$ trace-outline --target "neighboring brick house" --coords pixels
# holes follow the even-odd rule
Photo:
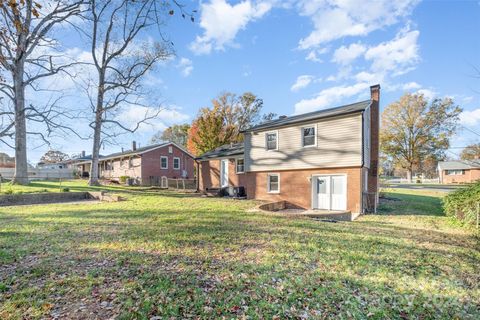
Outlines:
[[[148,146],[140,148],[136,148],[136,143],[133,141],[131,150],[112,154],[101,157],[99,161],[99,175],[101,178],[117,180],[122,176],[127,176],[136,180],[138,183],[143,185],[160,184],[162,176],[171,179],[176,179],[180,178],[189,179],[194,179],[194,157],[183,148],[172,142],[167,142]],[[76,162],[77,170],[90,170],[91,160]]]
[[[200,191],[231,186],[244,186],[248,198],[274,201],[285,200],[292,206],[307,209],[320,209],[334,211],[349,211],[353,213],[363,213],[367,209],[371,209],[378,200],[379,107],[380,85],[370,87],[371,100],[289,117],[282,116],[275,120],[255,126],[245,131],[243,144],[226,145],[197,157],[199,182],[198,186]]]
[[[480,160],[476,161],[440,161],[438,164],[438,170],[440,181],[440,183],[444,184],[459,183],[469,183],[474,182],[480,180]]]

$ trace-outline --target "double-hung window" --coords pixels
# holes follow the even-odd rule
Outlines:
[[[316,144],[316,127],[314,126],[310,126],[308,127],[303,127],[302,130],[302,143],[303,147],[315,146]]]
[[[178,170],[180,169],[180,158],[178,157],[174,157],[173,160],[173,169]]]
[[[236,159],[236,171],[237,175],[239,173],[244,173],[244,159]]]
[[[168,157],[164,156],[161,156],[160,162],[161,166],[161,169],[168,169]]]
[[[277,150],[278,148],[278,137],[277,132],[270,132],[266,133],[266,149],[269,150]]]
[[[267,189],[268,193],[279,193],[280,191],[280,175],[276,173],[272,173],[267,175]]]

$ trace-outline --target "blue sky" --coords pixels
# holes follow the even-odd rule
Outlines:
[[[210,106],[210,100],[223,91],[238,93],[250,91],[264,100],[264,111],[288,115],[326,108],[369,98],[368,86],[378,83],[382,86],[381,105],[382,109],[406,92],[423,92],[428,98],[450,96],[465,110],[461,120],[462,129],[452,142],[451,156],[460,151],[459,147],[480,141],[480,126],[480,79],[473,77],[473,66],[480,68],[480,1],[426,1],[408,0],[400,2],[378,1],[363,6],[363,1],[279,1],[273,0],[241,1],[209,0],[200,2],[188,2],[189,10],[198,9],[195,24],[174,15],[170,20],[166,32],[175,44],[176,58],[157,67],[149,76],[150,84],[169,108],[152,126],[143,126],[137,134],[121,136],[118,146],[107,147],[102,153],[118,151],[122,147],[128,148],[132,139],[143,145],[147,144],[154,132],[174,123],[190,122],[201,107]],[[90,152],[91,142],[69,137],[54,140],[52,147],[68,153],[84,151]],[[34,163],[49,148],[45,146],[29,151],[29,160]],[[134,118],[135,110],[129,110],[124,119]],[[76,101],[81,105],[86,102],[80,96]],[[148,36],[154,38],[159,36],[153,31]]]

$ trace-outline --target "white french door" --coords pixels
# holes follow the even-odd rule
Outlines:
[[[316,188],[317,204],[316,208],[330,210],[331,205],[330,188],[330,177],[324,176],[326,177],[317,177],[316,180]]]
[[[312,190],[313,194],[313,208],[327,210],[346,210],[347,201],[346,192],[346,176],[342,175],[332,175],[330,176],[318,176],[313,179],[314,183]]]
[[[228,187],[228,159],[225,159],[221,160],[221,170],[220,174],[221,180],[221,187]]]

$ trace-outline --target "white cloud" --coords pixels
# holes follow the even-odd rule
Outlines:
[[[298,7],[302,15],[310,17],[315,29],[306,37],[300,40],[299,45],[299,49],[309,49],[317,47],[325,43],[348,36],[365,36],[373,31],[397,23],[401,17],[408,16],[419,0],[392,1],[388,0],[369,1],[367,7],[363,1],[353,0],[339,0],[335,1],[317,0],[303,0],[298,2]]]
[[[370,82],[368,83],[377,82],[383,82],[383,75],[382,75],[375,73],[364,71],[360,71],[362,72],[357,73],[354,77],[357,82]]]
[[[173,105],[161,110],[156,118],[153,119],[140,125],[138,131],[141,132],[157,131],[166,129],[169,126],[176,123],[181,123],[189,119],[189,115],[182,113],[180,108]],[[123,109],[122,112],[116,116],[116,120],[121,122],[124,125],[130,128],[133,128],[147,116],[152,116],[159,110],[137,105],[131,105]]]
[[[190,59],[182,57],[179,62],[177,66],[180,70],[181,68],[181,72],[184,77],[188,77],[191,73],[193,70],[193,63]]]
[[[309,61],[316,62],[323,62],[323,60],[317,56],[327,53],[330,49],[331,48],[326,47],[324,48],[311,50],[308,54],[305,59]]]
[[[363,44],[359,43],[354,43],[347,47],[343,46],[335,50],[332,61],[343,65],[351,63],[354,60],[360,56],[366,51],[366,47]]]
[[[410,82],[406,83],[402,85],[402,89],[406,91],[411,90],[417,89],[421,88],[421,85],[415,82]]]
[[[300,75],[302,76],[298,76],[295,83],[294,83],[290,89],[291,91],[296,92],[302,89],[307,87],[314,79],[315,77],[311,75]]]
[[[323,60],[319,58],[318,58],[317,54],[313,49],[305,58],[306,60],[314,62],[323,62]]]
[[[480,108],[469,111],[463,111],[460,115],[460,122],[464,125],[469,126],[473,126],[480,125]]]
[[[365,83],[359,83],[349,86],[337,86],[322,90],[316,97],[309,99],[305,99],[295,104],[295,114],[299,114],[313,111],[334,106],[332,105],[339,102],[343,99],[358,95],[369,88],[369,84]]]
[[[410,31],[406,29],[398,33],[394,39],[390,41],[384,42],[367,50],[365,54],[365,60],[372,60],[371,70],[378,72],[393,72],[393,75],[399,75],[410,71],[413,66],[417,64],[420,59],[418,52],[419,47],[417,43],[419,34],[419,30]]]
[[[406,82],[408,83],[404,83],[394,84],[386,83],[381,87],[385,90],[391,92],[396,91],[400,91],[409,92],[415,89],[417,93],[419,88],[420,90],[423,86],[416,82]]]
[[[201,10],[200,25],[203,30],[203,34],[196,37],[195,41],[190,44],[190,49],[196,54],[208,54],[213,50],[220,51],[225,49],[225,46],[235,46],[234,40],[238,32],[246,28],[247,24],[260,18],[272,9],[272,3],[268,1],[253,2],[249,0],[242,1],[236,4],[232,5],[223,0],[211,0],[210,2],[201,4]]]
[[[434,91],[429,89],[421,89],[415,92],[415,93],[419,94],[423,94],[424,97],[428,100],[432,100],[438,94]]]

